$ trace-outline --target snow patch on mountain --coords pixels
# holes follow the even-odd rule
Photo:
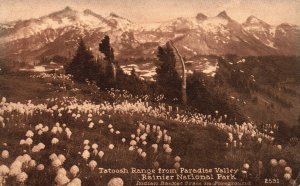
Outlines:
[[[228,23],[228,20],[222,18],[216,17],[212,18],[211,18],[204,21],[200,24],[201,28],[205,29],[204,30],[204,31],[209,32],[216,33],[220,32],[222,33],[226,33],[225,25],[229,24]]]

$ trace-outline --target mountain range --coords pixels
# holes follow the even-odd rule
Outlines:
[[[300,50],[300,27],[286,23],[274,26],[267,23],[260,19],[253,16],[248,17],[244,23],[239,23],[230,17],[225,11],[221,12],[216,17],[208,17],[200,12],[194,17],[181,17],[171,20],[159,23],[140,24],[133,22],[128,19],[113,13],[106,17],[99,15],[88,9],[81,12],[67,7],[65,9],[37,18],[16,21],[0,24],[0,58],[4,58],[28,62],[37,61],[43,58],[58,55],[67,57],[71,57],[76,49],[79,38],[83,38],[90,50],[97,56],[99,56],[98,45],[105,34],[110,36],[112,45],[118,58],[154,58],[157,47],[164,44],[169,40],[173,40],[176,45],[185,57],[190,57],[200,55],[214,55],[235,54],[243,56],[280,55],[298,55]]]

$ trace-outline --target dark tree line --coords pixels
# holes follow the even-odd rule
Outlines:
[[[80,39],[78,47],[76,52],[71,62],[65,66],[66,73],[72,75],[75,80],[82,83],[86,81],[86,80],[94,82],[101,88],[107,89],[111,88],[115,88],[119,89],[128,90],[134,94],[145,94],[149,92],[155,92],[152,84],[148,82],[145,82],[136,77],[134,69],[130,75],[125,74],[122,69],[118,66],[118,62],[114,59],[114,51],[110,44],[110,40],[109,36],[105,36],[99,44],[99,50],[104,56],[104,60],[96,60],[92,54],[87,48],[83,40],[84,39]]]
[[[135,68],[131,70],[131,75],[125,74],[118,64],[114,57],[114,51],[110,44],[110,40],[108,36],[105,36],[99,44],[99,51],[104,55],[104,59],[96,61],[92,54],[85,45],[83,40],[81,39],[76,53],[71,62],[66,67],[66,73],[72,74],[75,80],[79,82],[83,82],[87,80],[96,82],[97,85],[102,88],[115,88],[129,91],[133,94],[147,94],[151,98],[155,99],[156,96],[163,94],[166,102],[183,106],[186,108],[195,109],[203,113],[210,114],[217,110],[222,114],[226,114],[230,115],[237,120],[241,120],[242,116],[238,112],[225,98],[226,96],[216,92],[210,88],[211,86],[204,85],[203,82],[206,81],[205,76],[200,73],[196,73],[186,78],[184,60],[179,51],[173,43],[168,42],[163,46],[159,46],[157,50],[156,73],[155,78],[156,82],[150,82],[141,80],[136,74]],[[180,76],[176,67],[176,63],[178,63],[181,62],[182,68]],[[177,56],[180,59],[176,59],[175,52]]]

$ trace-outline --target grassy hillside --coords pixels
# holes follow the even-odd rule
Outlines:
[[[298,120],[300,112],[300,101],[299,97],[300,87],[299,81],[300,77],[300,61],[299,57],[271,57],[255,57],[239,58],[235,56],[232,56],[222,59],[216,76],[217,84],[222,91],[226,92],[233,102],[237,104],[239,109],[250,121],[275,123],[275,122],[282,121],[290,126],[295,126],[299,124]]]
[[[0,103],[1,113],[0,148],[1,156],[0,161],[1,171],[5,165],[10,171],[1,173],[1,181],[5,180],[7,185],[17,185],[21,183],[28,185],[47,185],[56,183],[60,185],[80,182],[84,185],[106,185],[112,177],[119,177],[124,181],[124,185],[136,185],[137,180],[141,180],[141,174],[101,174],[99,168],[167,168],[179,171],[179,167],[190,168],[215,168],[220,167],[237,168],[236,181],[250,181],[252,185],[266,185],[264,178],[275,178],[280,180],[278,185],[287,185],[296,178],[300,170],[299,143],[278,144],[273,137],[277,134],[276,126],[269,126],[269,132],[260,131],[255,124],[246,123],[239,126],[223,123],[224,116],[218,115],[212,116],[181,110],[161,102],[148,102],[147,97],[135,97],[125,91],[112,90],[108,91],[100,90],[91,83],[78,84],[72,81],[69,76],[49,74],[13,74],[0,76],[0,97],[7,97]],[[79,168],[79,173],[75,174],[73,169],[69,170],[74,164]],[[284,178],[284,174],[292,175],[290,179]],[[283,169],[289,166],[292,171]]]

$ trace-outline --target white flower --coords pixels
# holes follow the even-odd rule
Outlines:
[[[3,159],[7,159],[9,156],[9,152],[7,150],[3,150],[1,154],[1,156]]]
[[[177,169],[181,168],[180,167],[180,163],[179,162],[175,162],[174,164],[174,168]]]
[[[95,126],[94,125],[93,123],[90,123],[88,127],[91,129]]]
[[[175,162],[180,162],[181,160],[182,159],[178,156],[177,156],[174,158]]]
[[[41,131],[40,129],[38,132],[38,135],[42,135],[43,133],[42,129]]]
[[[28,130],[25,135],[26,137],[31,138],[35,135],[34,134],[31,130]]]
[[[49,157],[50,160],[52,161],[58,158],[56,154],[54,153],[52,153]]]
[[[98,154],[98,150],[96,149],[95,150],[94,148],[93,153],[95,156]]]
[[[10,170],[9,169],[6,165],[1,165],[0,168],[0,178],[2,175],[2,177],[7,175],[8,174]]]
[[[284,167],[288,164],[287,163],[284,159],[280,159],[278,163],[279,163],[280,166]]]
[[[85,145],[84,148],[84,150],[89,150],[90,148],[90,146],[89,145]]]
[[[285,167],[285,169],[284,169],[286,173],[290,173],[291,175],[292,171],[292,168],[290,167]]]
[[[250,167],[251,166],[247,163],[246,162],[243,166],[244,169],[249,169]]]
[[[284,176],[285,180],[289,181],[291,178],[291,174],[289,173],[285,173]]]
[[[45,147],[46,146],[42,143],[40,143],[37,145],[40,149],[44,149]]]
[[[30,138],[27,138],[25,141],[26,144],[30,146],[33,142],[34,141]]]
[[[247,171],[245,170],[240,171],[244,174],[247,174]]]
[[[74,178],[72,181],[67,184],[67,186],[81,186],[81,180],[78,178]]]
[[[87,140],[84,140],[83,144],[86,145],[90,144],[89,143],[89,140],[85,139]]]
[[[140,136],[141,131],[142,130],[138,128],[137,131],[137,135]]]
[[[28,154],[24,154],[23,157],[23,161],[24,163],[28,163],[31,159],[31,158]]]
[[[107,186],[123,186],[124,184],[123,180],[120,178],[113,178],[108,182]]]
[[[27,180],[28,176],[25,172],[22,172],[18,174],[16,178],[17,181],[21,183],[23,183]]]
[[[142,158],[146,158],[147,155],[146,152],[142,152],[141,155]]]
[[[32,152],[38,152],[46,147],[45,146],[43,143],[38,143],[40,144],[36,145],[32,148]]]
[[[52,138],[51,142],[52,144],[56,144],[60,141],[56,138]]]
[[[26,144],[26,141],[23,139],[21,139],[19,144],[22,145]]]
[[[36,161],[34,160],[30,160],[28,164],[30,167],[35,167],[36,165]]]
[[[280,150],[282,150],[282,146],[281,145],[277,145],[277,148]]]
[[[35,126],[35,130],[38,131],[38,130],[43,128],[43,126],[40,122],[39,124]]]
[[[6,103],[6,98],[4,97],[2,97],[2,101],[1,102],[2,104]]]
[[[134,140],[131,140],[130,143],[131,146],[134,146],[138,143]]]
[[[93,149],[97,149],[98,147],[98,146],[95,142],[92,146]]]
[[[137,149],[138,154],[140,154],[144,151],[140,148]]]
[[[168,147],[170,148],[166,148],[165,151],[167,153],[171,153],[172,152],[172,148]]]
[[[278,163],[276,159],[271,159],[270,162],[271,166],[275,167],[275,165],[276,167]]]
[[[56,134],[57,134],[58,130],[58,128],[56,127],[54,127],[51,129],[51,133]]]
[[[59,168],[57,171],[57,175],[60,174],[65,175],[66,177],[67,171],[63,168]]]
[[[233,142],[233,146],[236,147],[237,145],[237,141],[235,139]]]
[[[171,146],[168,144],[163,144],[163,149],[165,150]]]
[[[138,143],[140,139],[140,138],[141,137],[137,137],[135,138]]]
[[[159,166],[159,162],[155,161],[153,165],[154,165],[155,168],[158,168]]]
[[[152,148],[154,149],[154,153],[157,153],[158,148],[158,144],[152,144]]]
[[[60,127],[57,128],[57,129],[60,134],[63,132],[63,129]]]
[[[262,143],[262,138],[258,138],[258,142],[261,143]]]
[[[147,134],[145,133],[139,138],[143,141],[146,140]]]
[[[68,139],[70,139],[72,134],[72,132],[70,131],[66,131]]]
[[[113,144],[109,144],[109,146],[108,146],[111,151],[114,147],[114,145]]]
[[[37,167],[37,170],[41,171],[45,169],[43,168],[45,168],[43,164],[39,164]]]
[[[64,155],[60,154],[57,156],[59,160],[60,160],[62,164],[65,162],[66,158]]]
[[[122,142],[125,143],[126,139],[124,138],[122,138]]]
[[[57,158],[53,160],[51,164],[52,166],[56,168],[57,167],[61,166],[62,165],[61,161]]]
[[[49,131],[49,127],[48,126],[44,126],[46,127],[42,128],[43,133],[44,132],[48,132]]]
[[[74,177],[78,174],[79,170],[78,166],[74,165],[70,168],[70,172]]]
[[[98,154],[98,155],[102,160],[103,155],[104,157],[104,152],[102,151],[101,150]]]
[[[15,163],[12,164],[9,171],[9,175],[12,176],[16,176],[22,172],[21,167],[22,165],[22,163],[20,162],[18,163],[21,163],[21,166],[15,165],[13,164]]]
[[[86,161],[90,156],[90,152],[88,150],[84,150],[82,154],[82,156]]]
[[[55,178],[55,183],[58,185],[65,185],[70,182],[70,180],[66,175],[58,174],[57,175]]]
[[[89,168],[90,166],[91,170],[94,170],[97,165],[97,162],[95,160],[91,160],[89,163]]]

